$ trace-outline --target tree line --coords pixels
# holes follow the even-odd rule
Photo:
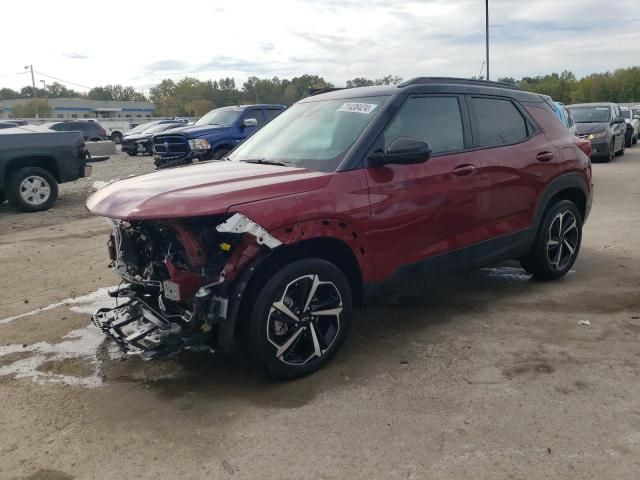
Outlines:
[[[276,103],[289,105],[309,95],[310,91],[335,86],[319,75],[303,75],[289,79],[249,77],[242,85],[237,86],[234,78],[227,77],[216,80],[202,80],[192,77],[185,77],[180,80],[165,79],[150,89],[147,96],[130,86],[108,85],[95,87],[85,94],[74,91],[57,82],[36,90],[38,101],[32,100],[31,105],[23,105],[25,112],[14,110],[14,115],[26,117],[37,106],[41,116],[51,112],[42,98],[85,98],[94,100],[151,101],[155,104],[157,116],[200,116],[214,108],[237,104],[260,103]],[[569,103],[606,101],[619,102],[640,102],[640,67],[628,67],[609,72],[591,74],[579,79],[569,71],[519,79],[504,77],[498,80],[518,85],[522,89],[550,95],[554,100]],[[346,88],[379,85],[389,85],[401,83],[402,77],[387,75],[376,79],[357,77],[346,82]],[[34,98],[32,86],[27,86],[18,91],[7,88],[0,89],[0,99]]]

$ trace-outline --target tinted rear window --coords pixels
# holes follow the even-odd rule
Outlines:
[[[489,98],[474,97],[471,101],[477,122],[476,127],[476,142],[482,147],[505,145],[516,143],[527,138],[528,133],[526,120],[512,102],[508,100]]]

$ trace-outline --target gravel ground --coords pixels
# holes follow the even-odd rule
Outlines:
[[[105,289],[118,281],[106,267],[106,222],[89,216],[83,206],[94,180],[106,181],[152,170],[151,158],[117,156],[95,167],[94,177],[62,186],[60,201],[48,212],[21,215],[6,204],[0,206],[0,406],[0,479],[184,478],[297,479],[315,478],[424,479],[592,479],[637,478],[640,465],[640,148],[633,148],[610,164],[594,164],[596,195],[591,217],[585,227],[582,251],[573,271],[559,282],[534,282],[514,263],[442,280],[428,288],[383,300],[380,305],[358,312],[349,339],[331,364],[315,375],[290,383],[275,383],[236,356],[185,355],[168,361],[145,362],[123,357],[89,324],[88,313],[105,302]]]

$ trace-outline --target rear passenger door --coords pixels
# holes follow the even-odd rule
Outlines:
[[[473,141],[476,150],[475,155],[481,165],[479,175],[480,200],[479,217],[484,238],[489,239],[516,232],[530,226],[538,195],[546,183],[548,174],[559,156],[556,147],[541,134],[522,106],[509,98],[482,96],[467,96],[472,121]]]

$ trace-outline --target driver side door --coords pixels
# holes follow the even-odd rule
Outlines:
[[[479,225],[480,191],[478,187],[478,172],[481,167],[473,152],[467,151],[471,146],[470,123],[464,97],[457,95],[413,95],[408,97],[371,149],[369,154],[384,152],[397,137],[408,137],[431,143],[432,153],[428,161],[416,164],[387,164],[383,166],[366,166],[365,173],[369,188],[372,223],[370,241],[373,248],[376,282],[404,283],[413,274],[421,275],[426,270],[434,270],[424,262],[431,258],[460,249],[482,240]],[[434,273],[443,273],[447,262],[440,262]],[[464,262],[464,254],[459,258]]]

